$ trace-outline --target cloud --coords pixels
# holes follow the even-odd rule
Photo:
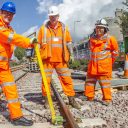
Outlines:
[[[121,7],[122,3],[124,0],[87,0],[63,0],[62,3],[56,3],[52,1],[54,0],[48,0],[50,1],[44,0],[37,0],[39,3],[38,11],[39,13],[43,13],[46,12],[48,6],[53,5],[53,4],[58,6],[60,13],[60,20],[67,24],[68,25],[74,41],[76,41],[86,36],[92,32],[93,31],[95,22],[100,18],[106,17],[110,17],[114,16],[114,12],[116,8]]]

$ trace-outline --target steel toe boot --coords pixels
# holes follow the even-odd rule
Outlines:
[[[74,97],[72,96],[68,96],[69,102],[69,104],[73,107],[77,109],[81,109],[81,108],[80,104],[76,102]]]
[[[19,117],[21,118],[11,120],[11,123],[14,125],[19,126],[17,125],[24,126],[32,126],[33,125],[33,121],[29,120],[24,117]]]
[[[102,103],[103,105],[108,106],[111,104],[111,100],[104,100]]]
[[[93,101],[95,99],[92,97],[87,97],[87,101]]]

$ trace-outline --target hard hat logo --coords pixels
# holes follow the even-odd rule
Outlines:
[[[104,27],[108,29],[109,28],[106,20],[104,19],[100,19],[102,20],[98,20],[95,25],[98,26]]]
[[[12,2],[6,2],[2,5],[1,10],[10,12],[14,14],[16,13],[16,8],[14,3]]]
[[[52,16],[59,15],[59,11],[57,7],[55,6],[51,6],[48,10],[48,16]]]

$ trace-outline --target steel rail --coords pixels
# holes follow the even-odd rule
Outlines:
[[[63,115],[66,120],[64,123],[64,128],[79,128],[79,127],[75,120],[74,119],[72,114],[64,102],[57,90],[54,85],[54,81],[53,80],[51,84],[52,90],[53,90],[58,102],[59,102],[60,107],[62,115]]]

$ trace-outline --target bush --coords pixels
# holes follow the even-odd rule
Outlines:
[[[85,71],[87,70],[87,65],[88,61],[84,59],[78,59],[80,60],[75,60],[73,63],[69,62],[69,68],[76,70],[80,70]]]

